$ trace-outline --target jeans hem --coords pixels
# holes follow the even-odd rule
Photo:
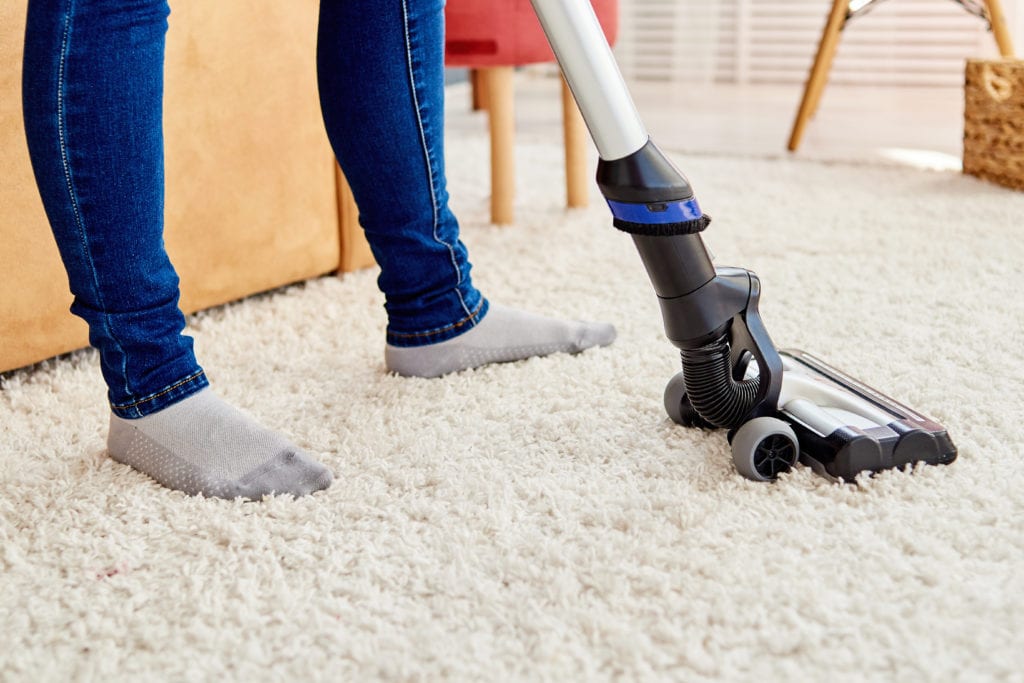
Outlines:
[[[126,419],[137,419],[153,413],[180,401],[209,386],[209,382],[204,371],[201,369],[183,379],[171,384],[157,392],[131,403],[115,405],[111,403],[111,410],[116,416]]]
[[[408,333],[404,332],[387,331],[386,340],[389,345],[400,347],[409,347],[424,346],[441,342],[459,336],[478,324],[485,316],[489,308],[489,304],[486,298],[482,297],[474,310],[467,316],[455,322],[440,328],[419,332]]]

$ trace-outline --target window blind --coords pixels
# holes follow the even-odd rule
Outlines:
[[[832,3],[828,0],[706,0],[698,3],[685,0],[621,0],[621,33],[616,51],[623,73],[629,78],[660,81],[751,83],[788,83],[805,81]],[[876,4],[870,11],[849,21],[842,33],[829,82],[874,85],[938,85],[963,86],[964,60],[970,57],[990,57],[999,54],[986,22],[951,0],[890,0]],[[1015,31],[1020,0],[1003,0],[1004,9]]]

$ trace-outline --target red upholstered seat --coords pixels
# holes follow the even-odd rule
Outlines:
[[[554,61],[554,57],[529,0],[448,0],[446,7],[446,63],[450,66],[459,66],[473,68],[516,65]],[[592,5],[610,44],[614,45],[618,29],[617,0],[592,0]]]
[[[474,105],[488,109],[491,141],[491,217],[493,223],[511,223],[513,219],[513,194],[514,163],[512,150],[514,122],[513,105],[513,66],[554,61],[554,56],[529,0],[446,0],[446,65],[473,69]],[[586,144],[587,136],[579,113],[563,82],[562,94],[565,141],[567,206],[586,206],[588,182]],[[610,44],[614,44],[618,29],[617,0],[591,0],[592,5]]]

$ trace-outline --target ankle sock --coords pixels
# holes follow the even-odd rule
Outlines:
[[[413,347],[386,346],[385,360],[388,370],[405,376],[434,377],[492,363],[507,362],[556,353],[576,353],[594,346],[606,346],[614,341],[617,332],[612,325],[603,323],[564,321],[517,310],[492,303],[484,319],[461,335],[435,344]]]
[[[190,494],[231,499],[239,497],[257,500],[268,494],[305,495],[328,487],[333,479],[331,472],[278,433],[267,429],[205,388],[183,400],[154,413],[138,419],[124,419],[112,414],[108,439],[108,452],[113,459],[148,475],[164,486]]]

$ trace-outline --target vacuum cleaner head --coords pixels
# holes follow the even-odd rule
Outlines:
[[[920,463],[931,465],[949,464],[957,458],[957,449],[943,426],[805,352],[793,349],[779,350],[782,363],[782,382],[775,409],[747,419],[728,433],[734,465],[743,476],[758,481],[772,481],[799,461],[830,480],[852,482],[861,474],[908,467]],[[689,427],[716,428],[694,409],[685,392],[683,373],[678,373],[668,384],[665,391],[665,409],[675,422]],[[742,374],[748,382],[759,374],[758,364],[751,362],[746,365]]]
[[[667,337],[680,351],[682,370],[665,387],[665,407],[671,419],[683,425],[728,429],[734,462],[741,475],[768,482],[801,460],[825,476],[850,482],[860,474],[919,463],[939,464],[953,462],[957,451],[943,427],[801,351],[777,351],[758,314],[760,280],[745,269],[715,267],[701,236],[711,220],[701,209],[689,181],[649,138],[590,5],[582,0],[531,0],[600,155],[596,181],[611,211],[615,227],[631,235],[659,301]]]
[[[943,426],[801,350],[785,349],[780,351],[784,368],[782,393],[779,404],[779,415],[792,426],[799,440],[800,460],[820,474],[838,480],[851,481],[862,473],[911,466],[917,463],[933,465],[952,463],[957,457],[957,449]]]

